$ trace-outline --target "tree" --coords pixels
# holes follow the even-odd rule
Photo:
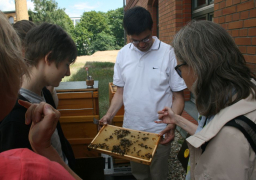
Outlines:
[[[104,12],[89,11],[91,12],[84,12],[81,18],[80,22],[75,28],[73,34],[75,38],[74,38],[77,45],[78,51],[81,53],[85,53],[85,55],[91,54],[99,50],[107,50],[106,47],[100,40],[106,39],[112,39],[106,35],[110,33],[110,29],[108,25],[108,20]],[[99,43],[102,45],[97,45],[97,43]],[[81,37],[76,37],[79,35]],[[103,41],[106,42],[105,40]],[[83,54],[78,54],[81,55]]]
[[[33,11],[29,10],[29,15],[34,23],[38,24],[44,22],[46,22],[59,25],[61,27],[67,32],[68,32],[70,35],[74,28],[71,20],[67,14],[65,13],[65,9],[62,9],[58,8],[58,3],[54,0],[32,0],[34,3],[34,11],[36,12],[31,12]]]
[[[124,44],[124,33],[122,25],[123,13],[123,8],[118,8],[120,9],[112,10],[106,13],[93,11],[88,12],[84,12],[81,18],[80,22],[75,28],[73,32],[74,39],[77,45],[79,55],[88,55],[93,53],[97,51],[120,49]]]
[[[113,35],[115,36],[116,42],[116,46],[120,48],[123,46],[124,46],[124,30],[122,25],[123,21],[123,16],[124,16],[123,12],[123,8],[119,8],[115,10],[111,10],[107,12],[107,16],[109,20],[109,26]]]
[[[89,12],[84,12],[82,16],[80,21],[79,26],[82,26],[88,30],[88,32],[92,33],[93,35],[91,40],[94,41],[97,35],[98,34],[102,32],[110,33],[110,29],[108,25],[108,20],[105,14],[106,13],[101,12],[91,11]]]
[[[78,55],[85,55],[90,54],[90,48],[89,50],[90,45],[90,41],[92,36],[93,36],[93,34],[89,32],[88,31],[85,27],[81,26],[78,24],[72,32],[73,38],[76,44],[78,52]]]
[[[95,39],[91,44],[89,48],[90,52],[90,54],[94,53],[95,51],[99,51],[112,50],[116,49],[116,48],[115,44],[116,40],[114,36],[106,33],[105,32],[101,32],[96,35]]]

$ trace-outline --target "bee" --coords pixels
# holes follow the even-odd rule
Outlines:
[[[140,156],[140,152],[142,150],[137,151],[137,156]]]
[[[143,137],[145,138],[141,138],[145,141],[150,138],[146,137]]]

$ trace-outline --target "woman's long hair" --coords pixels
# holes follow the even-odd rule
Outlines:
[[[186,62],[194,71],[198,78],[194,90],[197,108],[200,114],[207,116],[217,114],[220,110],[237,102],[247,97],[251,94],[255,100],[256,87],[250,80],[253,75],[250,70],[246,65],[246,61],[228,32],[219,25],[209,21],[193,21],[181,29],[175,36],[172,44],[178,61],[182,63]]]
[[[4,88],[4,90],[9,91],[13,89],[17,89],[18,90],[21,84],[21,79],[24,74],[28,75],[27,67],[22,57],[21,48],[21,44],[18,35],[8,21],[5,15],[0,11],[0,82],[1,88]],[[9,88],[11,87],[16,87],[14,88]]]

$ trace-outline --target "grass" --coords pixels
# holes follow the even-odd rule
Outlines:
[[[65,81],[85,81],[86,79],[86,72],[84,68],[85,67],[89,67],[89,75],[91,75],[92,76],[94,80],[99,81],[98,87],[99,89],[99,107],[100,117],[102,117],[107,112],[109,105],[109,93],[108,84],[113,81],[113,76],[114,70],[113,72],[114,63],[108,62],[86,62],[86,64],[75,64],[71,66],[71,74],[73,70],[74,71],[75,71],[72,76],[68,77],[62,80]]]

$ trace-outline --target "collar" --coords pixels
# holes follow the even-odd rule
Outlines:
[[[147,52],[154,50],[158,50],[159,49],[161,45],[161,41],[155,36],[152,36],[152,37],[154,40],[154,42],[151,47]],[[135,50],[139,51],[141,50],[138,50],[136,46],[132,45],[134,44],[132,43],[131,42],[129,47],[131,50]]]
[[[252,100],[252,96],[251,95],[244,99],[243,99],[232,105],[222,110],[217,114],[214,117],[201,131],[186,139],[188,143],[197,148],[201,147],[203,144],[211,139],[216,136],[226,123],[238,116],[247,114],[251,112],[256,111],[256,101]],[[253,79],[252,81],[254,84],[256,83]]]

